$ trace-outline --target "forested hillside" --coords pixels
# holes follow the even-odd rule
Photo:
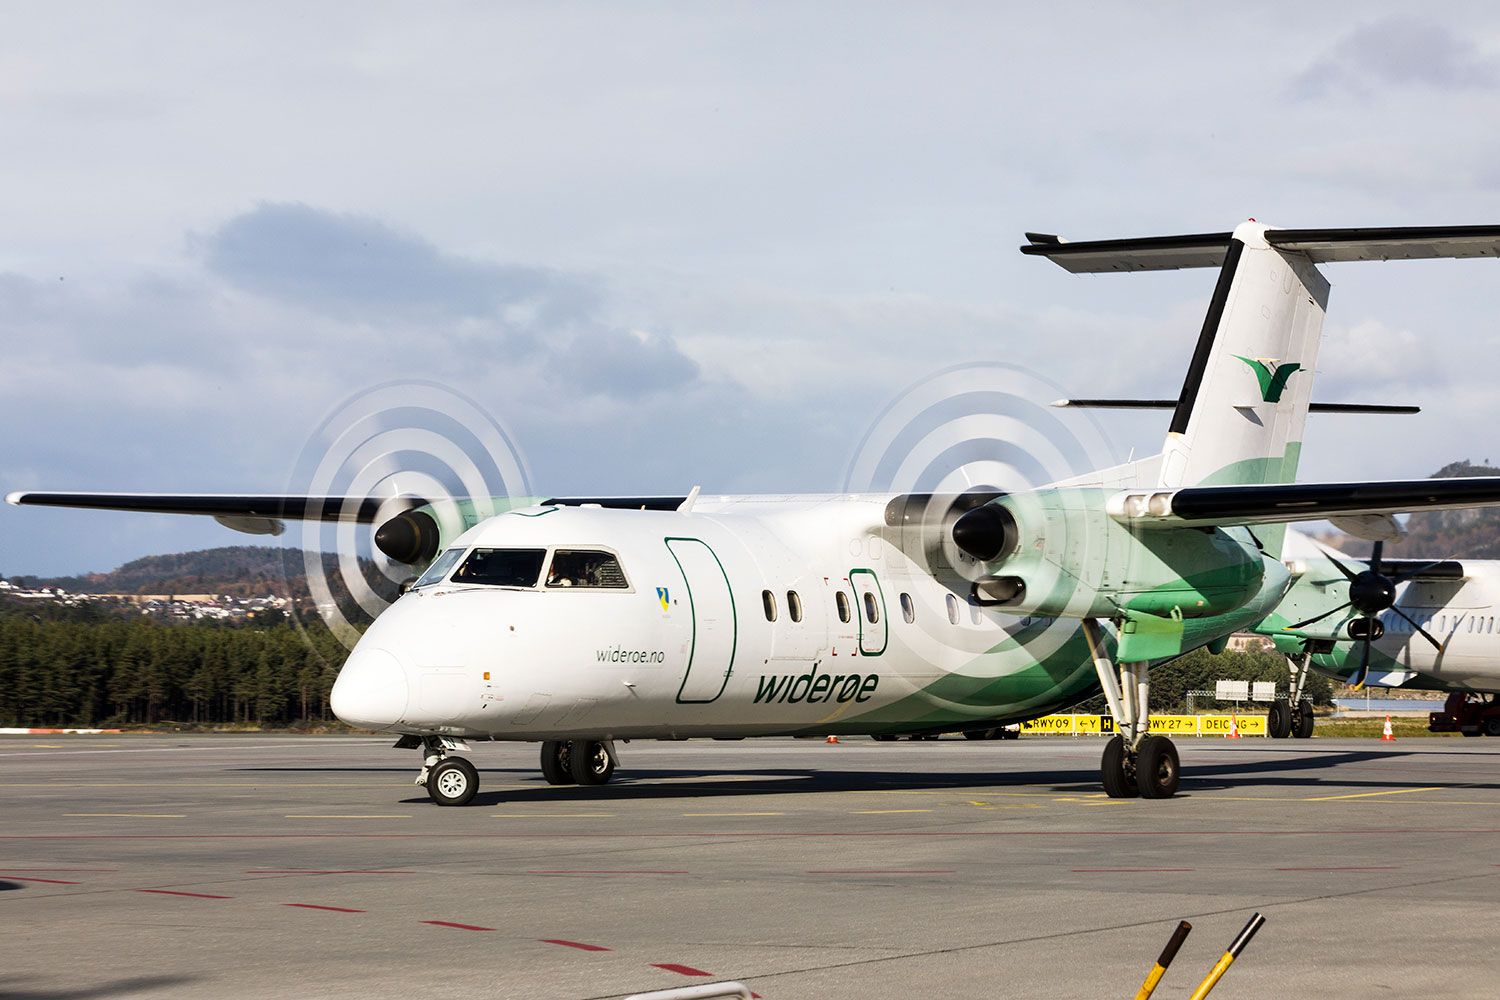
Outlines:
[[[234,546],[176,554],[149,556],[129,562],[112,571],[67,577],[12,576],[11,583],[32,589],[59,587],[71,593],[157,594],[207,594],[252,597],[274,593],[278,596],[306,596],[302,551],[268,546]],[[333,577],[336,555],[324,554],[325,575]],[[367,559],[360,562],[368,568]]]
[[[270,625],[197,622],[167,625],[135,613],[9,602],[0,605],[0,726],[51,727],[111,726],[136,723],[248,723],[274,725],[330,720],[327,698],[345,651],[316,620],[302,628],[284,619]]]
[[[1500,559],[1500,507],[1469,510],[1425,512],[1411,515],[1405,526],[1409,536],[1400,543],[1388,544],[1385,548],[1386,555],[1397,558],[1443,558]],[[1463,461],[1450,464],[1435,473],[1432,478],[1490,476],[1500,476],[1500,469]]]

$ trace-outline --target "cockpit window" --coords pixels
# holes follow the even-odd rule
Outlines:
[[[533,588],[538,581],[545,556],[545,549],[519,549],[475,548],[452,576],[453,583]]]
[[[439,555],[413,585],[414,589],[440,582],[447,575],[464,553],[464,548],[452,548]]]
[[[547,577],[547,586],[551,588],[566,587],[628,589],[628,583],[614,554],[600,551],[556,550]]]

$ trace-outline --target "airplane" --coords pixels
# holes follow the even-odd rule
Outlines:
[[[1268,637],[1289,660],[1294,706],[1309,668],[1349,684],[1451,691],[1442,712],[1429,713],[1432,731],[1457,731],[1466,736],[1500,736],[1500,650],[1500,560],[1382,559],[1384,539],[1377,539],[1365,567],[1356,571],[1349,557],[1292,530],[1283,554],[1294,583],[1274,613],[1249,631]],[[1285,737],[1294,728],[1275,706],[1267,727],[1273,737]]]
[[[952,493],[700,496],[475,498],[12,493],[9,503],[206,514],[243,531],[275,532],[284,518],[374,523],[374,546],[421,573],[358,639],[332,689],[331,708],[348,725],[397,735],[396,747],[422,751],[417,781],[438,806],[467,805],[480,786],[467,741],[540,741],[540,770],[550,784],[604,785],[617,769],[619,742],[640,739],[907,734],[998,727],[1065,709],[1103,690],[1119,731],[1102,750],[1101,781],[1110,797],[1168,798],[1179,788],[1180,758],[1170,738],[1149,733],[1149,668],[1194,648],[1219,645],[1276,612],[1294,581],[1281,556],[1288,523],[1336,518],[1381,524],[1398,512],[1500,504],[1500,478],[1295,484],[1329,287],[1316,265],[1327,262],[1500,255],[1500,226],[1382,229],[1284,230],[1249,221],[1228,232],[1085,242],[1032,233],[1021,250],[1079,273],[1213,267],[1219,274],[1161,453],[1033,488],[1007,491],[1003,483]]]

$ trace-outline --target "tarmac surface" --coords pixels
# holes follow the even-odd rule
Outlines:
[[[614,782],[601,788],[547,787],[536,770],[536,745],[474,745],[484,787],[469,808],[437,808],[413,785],[418,755],[371,737],[102,735],[0,737],[0,996],[21,1000],[122,997],[400,997],[595,998],[737,979],[768,1000],[787,998],[1132,997],[1179,919],[1195,926],[1155,997],[1186,998],[1255,910],[1268,920],[1212,997],[1493,996],[1500,894],[1500,740],[1177,740],[1185,766],[1181,794],[1171,801],[1107,800],[1097,786],[1098,738],[1027,736],[1016,742],[712,741],[628,744]]]

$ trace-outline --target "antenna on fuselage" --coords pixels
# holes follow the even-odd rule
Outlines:
[[[701,489],[701,485],[695,485],[682,503],[678,506],[677,511],[685,514],[690,513]]]

